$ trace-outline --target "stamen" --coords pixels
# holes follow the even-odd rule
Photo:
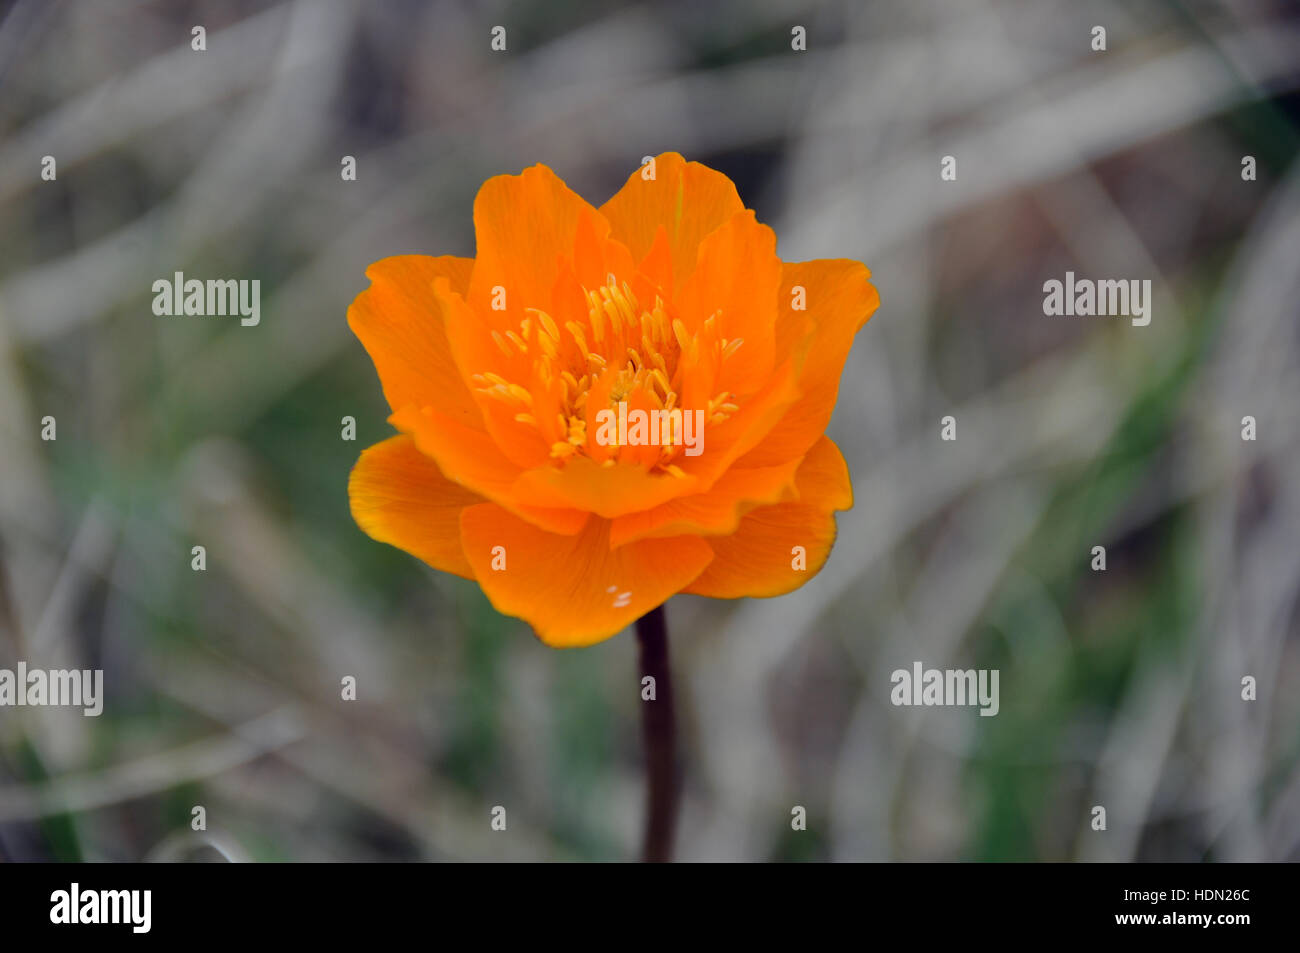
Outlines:
[[[546,332],[558,343],[561,337],[558,327],[550,315],[543,311],[537,311],[536,313]]]
[[[691,332],[683,319],[674,317],[657,295],[651,308],[641,308],[628,282],[619,283],[611,276],[607,283],[595,289],[582,289],[587,305],[587,317],[558,322],[542,309],[527,308],[519,332],[491,330],[493,342],[513,362],[522,356],[531,359],[531,377],[515,383],[492,371],[472,375],[471,380],[479,392],[510,405],[515,422],[538,429],[550,444],[550,456],[558,467],[575,455],[587,455],[589,396],[596,379],[611,368],[615,372],[604,401],[610,409],[635,396],[644,410],[670,413],[678,409],[685,376],[695,372],[701,352],[717,356],[708,366],[734,357],[744,340],[723,338],[717,332],[721,311],[715,311]],[[733,394],[725,390],[706,402],[705,419],[713,425],[724,422],[741,409]],[[656,470],[679,478],[687,474],[673,463],[682,448],[666,442],[651,459]],[[545,394],[555,424],[537,418],[533,396]],[[614,445],[603,455],[602,466],[613,467],[620,458],[621,447]]]
[[[581,325],[575,321],[571,321],[566,323],[565,327],[573,337],[579,348],[581,353],[588,354],[590,349],[587,345],[586,338]]]

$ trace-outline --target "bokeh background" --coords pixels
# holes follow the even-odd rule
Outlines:
[[[370,261],[395,253],[473,254],[472,200],[483,179],[543,161],[597,205],[648,155],[674,149],[723,170],[778,236],[783,258],[854,257],[871,267],[884,304],[855,341],[830,429],[854,472],[856,499],[825,571],[792,596],[729,603],[679,596],[669,604],[685,776],[678,856],[696,860],[1293,860],[1300,857],[1300,339],[1299,21],[1294,3],[975,0],[660,3],[19,2],[4,6],[0,44],[0,667],[104,668],[107,700],[99,719],[60,709],[0,709],[0,859],[619,860],[637,856],[643,791],[636,642],[629,632],[588,650],[553,651],[492,609],[476,587],[365,537],[347,512],[346,474],[363,447],[390,435],[378,378],[344,320]],[[913,663],[1000,669],[1001,714],[890,706],[890,672]],[[174,273],[262,280],[262,323],[153,316],[151,282]],[[1044,317],[1042,283],[1069,270],[1083,277],[1151,279],[1154,320]],[[489,830],[492,806],[508,808],[508,832]],[[957,181],[939,181],[941,156],[957,157]],[[358,701],[339,699],[344,674],[358,678]],[[357,157],[358,180],[341,181],[341,156]],[[959,439],[941,442],[939,418],[952,414]],[[190,831],[192,806],[206,807],[208,831]],[[792,806],[808,809],[808,831],[791,831]],[[807,27],[807,52],[791,51],[792,26]],[[190,571],[195,544],[207,547],[208,571]],[[40,180],[42,156],[57,157],[57,181]],[[42,416],[57,417],[57,441],[40,440]],[[1107,547],[1107,571],[1088,568],[1094,545]],[[189,49],[193,25],[207,28],[207,51]],[[496,24],[507,27],[507,53],[488,46]],[[358,420],[357,442],[339,437],[344,414]],[[1242,156],[1257,157],[1258,180],[1241,180]],[[1092,805],[1107,808],[1107,831],[1091,830]],[[1107,27],[1108,51],[1089,48],[1096,24]],[[1242,416],[1257,418],[1258,440],[1241,440]],[[1258,679],[1258,700],[1241,700],[1245,675]]]

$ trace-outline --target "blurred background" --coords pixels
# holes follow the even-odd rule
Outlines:
[[[378,379],[344,317],[371,261],[397,253],[473,255],[472,201],[485,178],[544,161],[593,204],[604,202],[647,155],[674,149],[724,171],[778,236],[782,258],[856,257],[870,266],[884,303],[853,346],[830,431],[849,459],[857,496],[826,569],[799,592],[774,600],[675,599],[668,605],[685,777],[678,857],[698,860],[1300,860],[1300,305],[1300,21],[1294,3],[963,0],[691,3],[21,1],[4,5],[0,44],[0,667],[103,668],[103,716],[56,708],[0,708],[0,860],[621,860],[638,856],[643,790],[636,642],[630,632],[587,650],[551,651],[493,609],[475,586],[365,537],[348,515],[346,475],[362,449],[391,434]],[[261,323],[154,316],[151,284],[174,274],[261,280]],[[890,705],[890,672],[912,666],[1000,669],[1000,713]],[[1153,319],[1044,317],[1042,283],[1073,269],[1080,277],[1151,279]],[[494,805],[508,808],[508,832],[489,830]],[[939,181],[942,156],[957,158],[957,180]],[[207,548],[207,572],[191,571],[192,546]],[[957,441],[939,440],[943,416],[957,418]],[[1092,546],[1106,546],[1107,570],[1090,570]],[[357,418],[356,442],[340,439],[342,416]],[[343,676],[357,678],[357,701],[340,700]],[[507,52],[489,48],[494,25],[506,27]],[[808,830],[791,831],[793,806],[807,808]],[[1092,51],[1092,26],[1106,26],[1107,51]],[[1093,805],[1107,808],[1107,831],[1091,830]],[[791,51],[793,26],[807,28],[807,51]],[[341,180],[342,156],[356,157],[357,181]],[[207,51],[191,50],[192,26],[205,26]],[[206,808],[207,831],[190,830],[193,806]],[[57,418],[57,440],[41,441],[44,416]],[[41,179],[43,156],[57,158],[57,180]],[[1257,440],[1241,439],[1243,416],[1257,418]]]

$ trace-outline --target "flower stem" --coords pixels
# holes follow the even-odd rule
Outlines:
[[[654,694],[653,700],[643,700],[643,736],[646,753],[647,797],[642,859],[647,862],[665,862],[671,860],[677,808],[676,737],[673,694],[669,661],[668,638],[665,612],[662,604],[636,622],[642,676],[653,676]]]

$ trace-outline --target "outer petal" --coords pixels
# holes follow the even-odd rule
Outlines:
[[[830,438],[823,435],[814,443],[798,468],[795,479],[799,502],[835,512],[852,508],[854,500],[851,479],[846,461],[838,447]]]
[[[434,462],[420,453],[409,436],[399,435],[366,449],[351,472],[348,489],[352,513],[359,526],[374,539],[393,545],[418,557],[437,569],[473,579],[474,573],[463,552],[460,534],[460,514],[466,507],[482,503],[482,498],[447,479]]]
[[[483,184],[474,203],[477,256],[466,299],[473,310],[483,320],[499,322],[502,328],[517,330],[526,308],[549,308],[551,291],[559,274],[559,262],[573,255],[578,224],[585,211],[599,221],[598,232],[608,233],[608,224],[549,168],[539,164],[525,170],[518,176],[495,176]],[[492,308],[495,286],[506,289],[506,309],[497,311]]]
[[[702,239],[745,208],[733,184],[725,175],[695,162],[686,162],[679,153],[665,153],[655,158],[655,179],[646,180],[642,168],[632,173],[622,189],[599,209],[612,226],[612,235],[627,245],[638,262],[649,254],[660,226],[665,227],[673,264],[674,282],[678,289],[694,269],[699,245]]]
[[[557,648],[588,645],[614,635],[642,615],[661,604],[697,576],[713,556],[708,545],[696,537],[645,540],[610,550],[607,520],[592,520],[579,535],[569,537],[547,534],[491,503],[467,508],[461,516],[461,534],[465,552],[486,595],[499,612],[528,620],[541,640]],[[505,569],[493,570],[493,547],[504,547]]]
[[[823,567],[837,534],[833,511],[851,507],[852,495],[846,465],[837,447],[825,436],[816,443],[799,469],[796,480],[801,502],[777,504],[754,509],[743,517],[735,535],[709,539],[716,558],[684,592],[720,598],[767,597],[785,594],[803,585]],[[803,547],[806,569],[795,569],[796,547]]]
[[[795,474],[802,461],[796,459],[780,466],[729,470],[707,492],[674,499],[653,508],[619,517],[612,521],[611,545],[617,547],[637,539],[681,535],[728,535],[735,532],[744,513],[759,505],[770,504],[795,495],[794,488]]]
[[[570,508],[526,505],[518,503],[512,488],[520,471],[499,450],[488,434],[462,426],[432,406],[418,410],[411,405],[388,418],[396,428],[412,436],[419,451],[435,461],[448,478],[486,498],[499,502],[529,521],[551,532],[566,534],[577,533],[588,520],[588,512]]]
[[[794,344],[790,338],[798,333],[800,313],[790,311],[791,289],[798,284],[806,289],[807,314],[815,325],[798,382],[803,395],[758,445],[737,462],[744,466],[767,466],[802,455],[823,434],[835,407],[840,378],[853,338],[879,305],[879,295],[869,280],[870,272],[860,262],[840,259],[785,264],[780,295],[782,315],[777,322],[777,353]]]
[[[390,407],[395,411],[408,404],[420,405],[437,402],[447,413],[472,426],[479,418],[477,407],[453,359],[446,334],[442,309],[433,293],[433,280],[444,277],[452,288],[462,292],[467,288],[473,259],[406,255],[386,258],[372,264],[366,273],[372,285],[358,295],[348,310],[348,323],[373,360]]]

